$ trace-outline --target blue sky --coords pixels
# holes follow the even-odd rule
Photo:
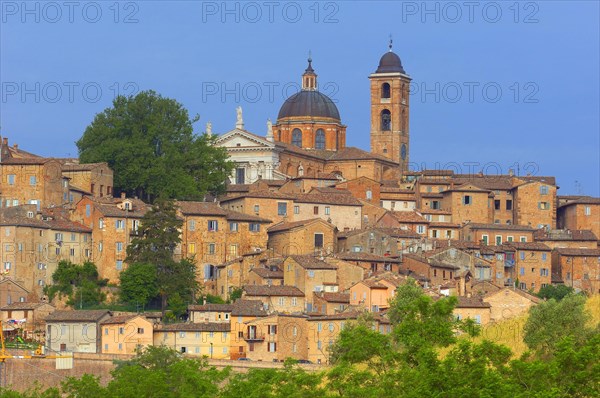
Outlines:
[[[297,90],[310,49],[321,90],[335,100],[347,129],[347,144],[369,150],[369,74],[374,71],[392,33],[395,49],[414,84],[411,99],[411,160],[414,168],[453,168],[460,171],[506,172],[513,167],[519,174],[556,175],[561,194],[600,195],[599,3],[595,1],[485,2],[386,1],[356,2],[282,2],[160,1],[28,2],[2,0],[1,4],[0,47],[0,133],[27,150],[47,156],[77,156],[75,143],[97,113],[110,106],[115,93],[129,94],[149,88],[183,103],[190,113],[201,115],[196,131],[203,132],[206,122],[211,120],[214,132],[222,133],[234,128],[237,106],[242,105],[246,129],[264,135],[268,118],[275,120],[283,100]]]

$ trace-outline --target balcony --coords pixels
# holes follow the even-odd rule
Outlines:
[[[515,260],[505,260],[504,263],[504,267],[507,268],[511,268],[515,266]]]
[[[138,229],[130,229],[129,231],[129,235],[132,236],[141,236],[141,231]]]
[[[264,334],[260,333],[252,332],[248,332],[244,333],[244,340],[250,342],[263,341],[266,339],[265,338]]]

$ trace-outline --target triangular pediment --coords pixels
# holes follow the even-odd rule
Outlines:
[[[236,128],[224,134],[217,138],[216,143],[217,146],[230,149],[239,148],[250,148],[254,149],[259,148],[275,148],[275,144],[268,141],[264,138],[244,130],[238,129]]]

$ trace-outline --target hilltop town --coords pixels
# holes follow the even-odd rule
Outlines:
[[[144,217],[153,208],[149,201],[114,190],[114,172],[107,162],[81,163],[79,159],[43,157],[29,152],[17,138],[3,136],[0,145],[0,310],[6,333],[18,333],[45,346],[46,351],[130,355],[143,346],[164,345],[186,355],[218,359],[278,362],[290,358],[317,364],[329,364],[331,347],[345,326],[365,313],[372,313],[373,328],[385,334],[391,331],[388,309],[398,287],[413,279],[433,299],[456,295],[455,317],[484,325],[522,315],[542,301],[536,294],[548,286],[565,286],[592,296],[600,292],[600,197],[561,195],[554,176],[522,175],[519,170],[507,170],[505,174],[489,174],[479,170],[466,173],[450,169],[413,170],[410,161],[410,78],[391,46],[370,76],[371,146],[369,150],[346,146],[346,127],[334,102],[318,90],[317,75],[310,58],[301,79],[303,88],[284,102],[274,123],[268,120],[265,133],[246,131],[241,107],[231,131],[215,134],[209,124],[205,132],[235,165],[222,195],[207,195],[204,201],[175,200],[177,216],[181,222],[180,241],[172,253],[176,259],[193,259],[203,298],[185,303],[187,311],[168,321],[160,311],[120,311],[97,309],[68,308],[60,297],[48,297],[47,290],[60,263],[94,263],[109,300],[118,301],[120,274],[128,268],[127,247],[140,235]]]

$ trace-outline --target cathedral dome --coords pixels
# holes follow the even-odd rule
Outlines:
[[[288,98],[281,107],[278,116],[278,120],[285,118],[296,117],[309,117],[317,119],[325,118],[340,121],[340,115],[336,105],[329,97],[315,90],[304,90],[304,89]]]
[[[398,72],[404,74],[406,73],[403,68],[401,62],[400,57],[396,54],[390,50],[381,57],[378,68],[375,73],[396,73]]]

